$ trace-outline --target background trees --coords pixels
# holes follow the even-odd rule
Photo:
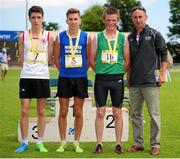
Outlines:
[[[131,19],[131,11],[132,7],[137,6],[141,6],[141,2],[138,0],[107,0],[107,3],[102,6],[100,5],[94,5],[87,9],[82,16],[82,22],[81,29],[88,31],[101,31],[105,28],[104,27],[102,20],[102,13],[104,8],[107,7],[112,6],[120,10],[120,18],[121,19],[118,25],[118,29],[122,31],[127,32],[131,31],[131,29],[133,25]]]
[[[170,12],[171,16],[170,16],[169,20],[172,25],[167,28],[169,28],[169,32],[168,36],[169,36],[171,41],[173,41],[180,38],[180,1],[178,0],[170,0],[169,4],[170,6]]]
[[[168,43],[168,47],[170,51],[174,58],[174,62],[180,62],[180,1],[178,0],[170,0],[169,2],[170,8],[170,12],[171,16],[170,16],[169,20],[171,24],[172,25],[168,27],[169,29],[168,38],[169,36],[170,40]]]
[[[48,24],[45,22],[42,23],[44,29],[48,31],[56,31],[60,29],[59,25],[57,24],[59,23],[53,22],[48,22]]]
[[[81,17],[82,20],[81,27],[82,30],[91,31],[101,31],[105,28],[104,27],[102,20],[103,6],[99,5],[94,5],[92,6],[84,12],[84,13]]]

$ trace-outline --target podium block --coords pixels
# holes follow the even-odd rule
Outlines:
[[[83,110],[84,121],[80,141],[91,142],[95,142],[96,140],[95,129],[95,125],[96,107],[93,107],[93,93],[89,95],[89,98],[85,99]],[[46,127],[44,135],[44,142],[59,142],[60,140],[58,125],[59,105],[59,101],[57,97],[54,101],[55,103],[55,117],[51,118],[46,118]],[[115,141],[114,119],[114,118],[112,114],[112,110],[111,106],[106,108],[105,124],[104,126],[103,141]],[[71,98],[70,101],[69,106],[70,106],[67,119],[67,141],[73,141],[74,139],[74,135],[75,131],[74,127],[73,104],[73,98]],[[129,136],[129,110],[126,108],[122,108],[123,122],[123,128],[122,141],[127,141]],[[37,125],[37,118],[30,118],[29,125],[28,139],[30,142],[34,142],[37,137],[37,130],[38,132]],[[21,141],[21,139],[20,122],[18,125],[18,141]]]

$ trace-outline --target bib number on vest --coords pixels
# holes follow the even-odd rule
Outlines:
[[[118,59],[118,55],[117,51],[113,52],[110,52],[110,50],[103,50],[101,56],[102,63],[109,63],[110,64],[117,63]]]
[[[71,55],[65,55],[65,67],[68,68],[73,68],[82,67],[82,56],[81,55],[77,55],[77,53],[73,59]]]

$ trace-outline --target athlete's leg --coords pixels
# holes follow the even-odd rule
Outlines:
[[[25,98],[21,98],[21,114],[20,123],[20,127],[21,131],[22,139],[27,139],[28,135],[29,121],[29,110],[31,102],[31,99]]]
[[[102,140],[104,124],[104,118],[106,111],[106,103],[108,92],[108,88],[106,82],[106,80],[99,79],[99,78],[97,75],[95,81],[94,89],[96,104],[97,109],[96,110],[95,128],[97,141],[97,144],[102,144]]]
[[[79,141],[82,129],[83,123],[83,109],[84,99],[78,98],[79,97],[74,97],[74,107],[75,121],[74,120],[75,135],[74,140],[77,141]]]
[[[116,144],[120,144],[121,146],[121,142],[122,134],[123,126],[122,113],[121,108],[119,108],[113,107],[112,110],[115,122],[115,132],[116,140]]]
[[[24,99],[25,98],[21,99],[21,111],[20,126],[21,132],[22,142],[20,146],[14,151],[17,153],[21,153],[27,150],[28,148],[28,138],[27,140],[28,135],[29,119],[28,121],[29,117],[29,111],[31,100],[32,99],[26,99],[28,98]]]
[[[38,138],[41,138],[42,139],[44,135],[45,128],[46,122],[45,107],[47,102],[46,98],[38,98],[37,101],[37,114],[38,120],[37,124],[38,128]]]
[[[110,93],[112,104],[112,110],[115,122],[115,131],[116,141],[116,145],[121,145],[122,132],[123,128],[122,113],[121,109],[122,105],[123,98],[124,94],[123,77],[119,76],[121,77],[114,77],[114,79],[115,80],[111,81],[110,85],[111,85],[110,89]]]
[[[69,98],[59,98],[60,106],[59,117],[58,121],[59,127],[59,131],[61,140],[65,140],[66,138],[67,121],[67,117],[69,106]]]
[[[106,106],[101,106],[103,107],[97,107],[96,113],[95,126],[96,136],[97,140],[97,144],[102,144],[103,129],[104,127],[104,118],[106,111]]]

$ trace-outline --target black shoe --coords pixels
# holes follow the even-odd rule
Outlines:
[[[119,154],[123,153],[123,151],[120,145],[121,144],[117,144],[115,147],[115,152]]]
[[[100,153],[104,150],[103,149],[101,144],[97,144],[96,147],[95,151],[93,152],[96,153]]]

